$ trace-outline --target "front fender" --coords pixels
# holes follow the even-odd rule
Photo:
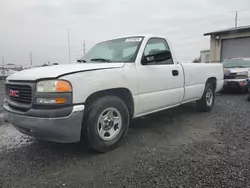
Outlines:
[[[101,70],[97,70],[75,73],[61,77],[59,78],[67,80],[72,83],[73,91],[73,103],[84,103],[88,97],[88,96],[99,91],[116,88],[126,88],[130,90],[133,96],[134,95],[138,94],[137,80],[135,67],[134,64],[130,63],[130,64],[121,68],[105,69]]]

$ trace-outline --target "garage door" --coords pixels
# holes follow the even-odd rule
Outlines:
[[[250,57],[250,37],[245,38],[231,39],[222,40],[222,47],[221,60],[223,60],[229,58],[246,57]]]

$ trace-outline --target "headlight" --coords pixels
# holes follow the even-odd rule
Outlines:
[[[236,73],[236,77],[234,78],[239,79],[243,79],[248,78],[248,72],[238,72],[240,73]]]
[[[248,72],[240,72],[236,74],[238,75],[236,76],[248,76]]]
[[[45,81],[41,81],[37,83],[36,90],[38,92],[72,92],[72,88],[70,83],[68,81],[62,80],[43,80]]]

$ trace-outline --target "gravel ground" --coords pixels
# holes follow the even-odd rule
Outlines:
[[[193,103],[142,118],[133,121],[127,137],[124,143],[120,148],[105,154],[98,154],[90,152],[82,144],[61,144],[39,141],[23,135],[14,130],[10,125],[2,123],[0,127],[0,187],[82,187],[111,188],[126,187],[130,188],[165,187],[250,187],[250,112],[249,103],[244,100],[245,95],[236,95],[224,94],[217,97],[215,107],[211,113],[197,113]]]

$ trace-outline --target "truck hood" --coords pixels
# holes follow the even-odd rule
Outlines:
[[[249,71],[250,69],[250,68],[227,68],[228,71],[229,69],[231,73],[236,73]]]
[[[44,78],[57,78],[64,75],[74,73],[88,71],[98,70],[107,69],[120,68],[124,66],[124,63],[82,63],[76,64],[58,65],[42,67],[34,68],[21,71],[13,74],[8,77],[7,76],[7,80],[20,80],[33,81]]]

